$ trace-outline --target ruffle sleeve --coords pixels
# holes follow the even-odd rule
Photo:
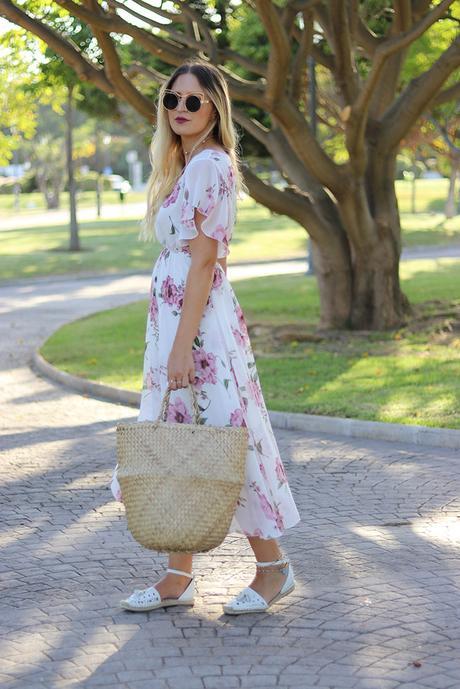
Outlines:
[[[189,162],[184,174],[184,188],[183,199],[180,210],[180,218],[179,237],[182,244],[198,236],[198,230],[196,226],[194,216],[195,208],[205,216],[201,224],[201,228],[204,234],[218,242],[218,259],[226,256],[230,253],[228,245],[232,235],[235,212],[234,211],[233,175],[230,164],[226,176],[222,173],[216,161],[211,158],[198,158]]]

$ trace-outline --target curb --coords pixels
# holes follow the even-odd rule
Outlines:
[[[334,417],[268,410],[271,423],[274,428],[289,430],[296,430],[386,441],[411,443],[423,446],[432,446],[441,448],[460,449],[460,430],[436,428],[418,425],[408,426],[400,424]],[[51,379],[88,396],[107,401],[134,407],[140,407],[141,393],[126,390],[95,382],[69,374],[53,366],[40,355],[37,348],[30,359],[31,368]]]

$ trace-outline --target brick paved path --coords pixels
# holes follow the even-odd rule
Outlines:
[[[115,424],[120,419],[134,419],[137,410],[79,396],[34,374],[27,365],[33,348],[59,325],[87,313],[146,297],[148,277],[82,280],[0,288],[0,314],[1,502],[0,623],[2,627],[0,677],[1,689],[45,689],[106,687],[122,689],[187,689],[280,688],[439,689],[460,688],[460,463],[455,451],[275,430],[303,521],[280,540],[283,548],[291,557],[298,582],[296,590],[265,614],[230,617],[222,614],[221,604],[253,578],[253,557],[245,537],[233,536],[212,552],[195,556],[198,595],[194,609],[161,609],[143,615],[119,610],[118,599],[135,588],[145,587],[164,571],[167,557],[142,550],[126,530],[122,505],[113,501],[107,485],[115,458]]]

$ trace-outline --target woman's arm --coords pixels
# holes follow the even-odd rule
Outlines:
[[[195,209],[195,223],[198,230],[198,236],[188,241],[191,253],[191,264],[187,276],[184,293],[181,315],[172,350],[183,352],[190,352],[199,327],[210,292],[214,276],[215,265],[217,260],[217,241],[204,234],[201,230],[201,223],[205,216]]]

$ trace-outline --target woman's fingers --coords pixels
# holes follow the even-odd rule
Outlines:
[[[195,380],[194,374],[189,376],[185,374],[181,379],[180,377],[169,382],[169,387],[174,390],[175,389],[184,388],[188,386],[189,384],[193,384]]]

